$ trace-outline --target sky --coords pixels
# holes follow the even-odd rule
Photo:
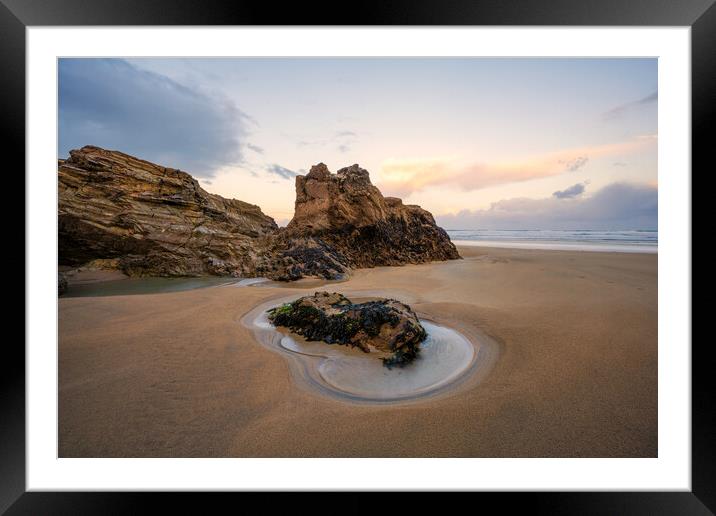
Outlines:
[[[357,163],[369,171],[372,182],[385,194],[428,209],[445,229],[655,229],[657,225],[657,59],[622,58],[182,58],[86,59],[59,60],[59,158],[67,157],[69,150],[92,144],[190,172],[209,192],[254,203],[283,226],[293,216],[295,177],[321,161],[333,171]]]

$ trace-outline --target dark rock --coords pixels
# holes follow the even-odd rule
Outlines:
[[[68,282],[66,277],[63,273],[59,272],[58,273],[58,296],[61,296],[66,293],[66,292],[68,288]]]
[[[348,259],[340,252],[319,238],[291,238],[288,234],[283,233],[276,236],[271,248],[265,255],[257,269],[257,274],[265,276],[278,281],[292,281],[306,277],[315,277],[330,280],[338,280],[346,278],[350,275],[350,267]]]
[[[420,343],[428,336],[416,315],[408,305],[392,299],[380,299],[357,304],[339,293],[330,293],[322,291],[269,310],[269,320],[276,326],[285,327],[311,341],[323,341],[329,344],[339,344],[357,347],[364,351],[377,353],[387,367],[406,365],[418,356]]]

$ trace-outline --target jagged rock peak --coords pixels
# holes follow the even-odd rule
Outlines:
[[[384,197],[378,188],[370,182],[369,172],[356,164],[341,169],[335,174],[331,174],[324,163],[313,166],[306,176],[296,176],[296,199],[294,216],[286,228],[286,233],[294,238],[320,238],[322,243],[344,257],[350,267],[369,267],[379,265],[393,265],[459,258],[459,254],[444,230],[437,226],[431,214],[418,206],[404,205],[400,199],[392,197]]]
[[[350,181],[356,183],[360,183],[369,185],[373,183],[371,183],[368,171],[362,168],[357,164],[354,164],[349,167],[342,168],[337,171],[337,176],[338,176],[344,179],[344,181]]]
[[[310,167],[310,171],[304,176],[297,177],[305,177],[306,180],[327,181],[336,180],[344,182],[360,183],[371,185],[369,173],[366,169],[361,168],[359,164],[354,164],[348,167],[341,168],[333,175],[324,163],[319,163]]]
[[[306,176],[307,179],[314,179],[320,181],[330,180],[331,174],[327,166],[323,163],[319,163],[319,164],[312,166],[309,172]]]
[[[289,224],[290,228],[322,229],[339,228],[349,225],[360,226],[371,224],[387,216],[387,207],[378,188],[371,184],[368,171],[356,164],[339,170],[337,174],[331,174],[324,163],[312,166],[307,176],[300,175],[296,177],[296,196],[294,217]]]

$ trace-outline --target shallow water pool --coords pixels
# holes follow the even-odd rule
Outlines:
[[[291,364],[295,379],[313,389],[332,396],[353,401],[378,403],[408,401],[445,392],[454,384],[472,374],[479,364],[480,351],[486,343],[473,342],[456,330],[425,320],[420,320],[429,336],[421,345],[419,357],[411,363],[403,367],[386,368],[375,353],[366,353],[357,348],[337,344],[331,345],[324,342],[309,342],[299,336],[275,327],[269,322],[267,309],[278,304],[274,302],[257,308],[244,318],[244,324],[253,330],[258,341],[270,349],[283,355]]]
[[[134,278],[78,284],[69,284],[67,292],[60,297],[93,297],[148,294],[176,292],[235,283],[237,278],[217,277],[197,277],[193,278]]]

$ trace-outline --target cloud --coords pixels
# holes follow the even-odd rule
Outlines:
[[[246,134],[245,122],[249,119],[229,100],[209,95],[199,90],[186,87],[163,75],[142,70],[121,59],[59,59],[59,157],[67,157],[69,150],[90,144],[121,151],[164,165],[185,170],[199,177],[211,177],[220,167],[242,163],[241,144]]]
[[[245,145],[247,146],[247,148],[259,154],[264,154],[264,149],[261,147],[249,143]]]
[[[355,132],[347,130],[337,131],[325,138],[314,139],[310,140],[306,139],[295,140],[298,147],[323,147],[335,145],[337,150],[342,153],[346,153],[350,151],[358,136]]]
[[[579,156],[573,159],[565,160],[561,160],[558,162],[564,164],[564,170],[570,172],[576,171],[586,165],[588,161],[588,157],[584,156]]]
[[[610,229],[652,229],[658,227],[658,190],[654,185],[626,183],[613,183],[597,191],[593,196],[576,198],[566,201],[553,197],[541,199],[521,198],[506,199],[492,204],[487,210],[464,210],[456,214],[436,216],[437,223],[446,229]]]
[[[587,182],[584,183],[578,183],[560,191],[555,191],[552,196],[559,199],[567,199],[576,197],[584,193]]]
[[[619,118],[630,111],[641,106],[650,104],[658,101],[658,93],[656,91],[638,100],[619,105],[611,109],[603,114],[603,119],[610,120]]]
[[[433,186],[448,186],[468,191],[509,183],[521,182],[573,172],[586,166],[589,159],[605,156],[618,156],[629,153],[654,143],[654,139],[640,138],[624,142],[569,149],[535,156],[519,161],[461,164],[454,158],[446,157],[427,159],[390,159],[383,162],[378,180],[381,189],[392,195],[400,197]]]
[[[352,131],[344,130],[335,133],[334,138],[338,143],[337,150],[341,153],[348,153],[355,142],[357,137],[356,133]]]
[[[270,164],[266,169],[269,173],[277,175],[285,179],[292,179],[298,174],[291,170],[276,164]]]

